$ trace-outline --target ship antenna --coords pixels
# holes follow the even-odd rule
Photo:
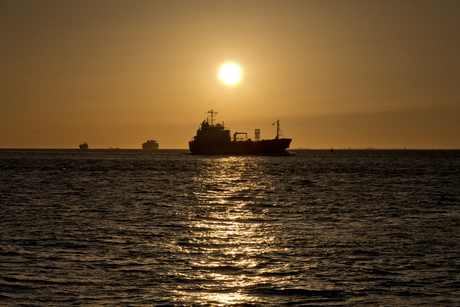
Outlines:
[[[214,114],[218,115],[216,114],[218,113],[212,110],[211,110],[207,112],[211,114],[211,126],[213,126]]]

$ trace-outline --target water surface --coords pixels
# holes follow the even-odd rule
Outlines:
[[[119,305],[132,306],[243,306],[308,306],[312,305],[379,306],[460,305],[460,151],[420,151],[338,150],[334,152],[315,150],[299,150],[291,157],[229,156],[194,156],[180,150],[160,150],[153,152],[133,150],[0,150],[0,301],[7,306]]]

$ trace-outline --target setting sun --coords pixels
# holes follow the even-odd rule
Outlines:
[[[242,72],[239,66],[233,63],[226,63],[220,68],[219,73],[219,77],[222,82],[228,85],[233,85],[240,81],[242,74]]]

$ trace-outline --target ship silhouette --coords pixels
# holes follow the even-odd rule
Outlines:
[[[264,140],[260,140],[260,129],[255,129],[255,140],[247,139],[247,132],[235,132],[232,139],[230,134],[230,130],[226,130],[223,123],[218,123],[214,124],[214,116],[218,112],[211,110],[207,112],[211,115],[202,122],[196,134],[189,143],[189,147],[192,154],[201,155],[289,155],[290,153],[286,151],[290,144],[292,139],[281,137],[281,133],[279,120],[272,124],[277,124],[277,134],[275,139]],[[245,138],[237,137],[240,135],[245,135]]]
[[[142,144],[142,148],[146,150],[155,150],[159,148],[159,145],[157,141],[155,140],[148,140],[148,141]]]

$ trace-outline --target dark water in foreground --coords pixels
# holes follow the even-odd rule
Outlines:
[[[66,306],[70,305],[167,306],[308,306],[312,305],[379,306],[452,306],[460,304],[460,151],[323,151],[307,150],[290,157],[211,157],[187,155],[185,151],[162,150],[152,153],[135,150],[0,150],[0,306]]]

